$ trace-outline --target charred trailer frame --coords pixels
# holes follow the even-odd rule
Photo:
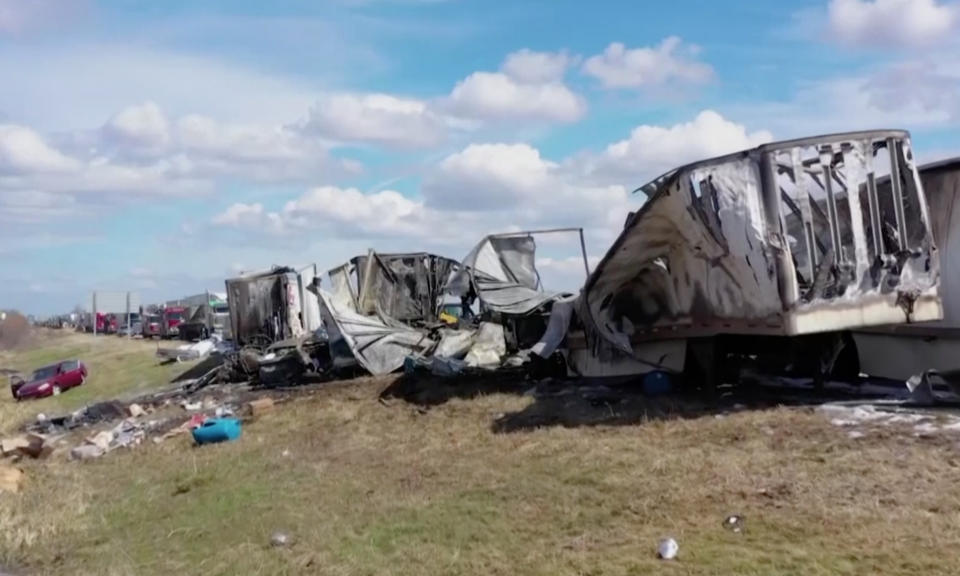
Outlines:
[[[413,326],[437,323],[443,291],[452,274],[459,270],[459,261],[425,252],[415,253],[379,253],[372,250],[366,255],[355,257],[349,261],[356,276],[357,291],[356,302],[358,312],[368,315],[378,313],[405,324]]]
[[[429,336],[429,328],[437,323],[443,290],[448,280],[460,265],[457,261],[426,252],[384,254],[373,250],[327,272],[330,281],[329,292],[315,283],[309,290],[319,299],[319,309],[329,340],[334,369],[343,370],[358,365],[370,373],[377,375],[389,373],[403,366],[404,360],[408,355],[423,353],[436,344]]]
[[[298,277],[296,271],[287,267],[276,267],[272,270],[225,280],[232,335],[236,345],[255,345],[263,347],[281,340],[300,337],[303,333]]]
[[[645,205],[628,219],[624,230],[589,278],[582,294],[581,313],[592,348],[630,355],[645,341],[686,338],[696,356],[723,356],[730,350],[771,354],[796,345],[794,338],[773,339],[769,336],[795,337],[842,331],[868,326],[937,320],[942,316],[939,288],[939,263],[924,191],[917,172],[908,132],[888,130],[838,134],[779,142],[678,168],[641,188],[649,197]],[[719,340],[730,347],[697,355],[703,341],[712,346]],[[716,373],[715,364],[703,370]]]

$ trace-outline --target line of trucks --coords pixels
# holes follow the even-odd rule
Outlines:
[[[82,331],[100,334],[114,334],[122,336],[140,336],[144,338],[179,339],[190,341],[205,339],[214,334],[220,334],[227,338],[230,332],[229,311],[225,296],[212,293],[204,293],[156,305],[150,306],[129,314],[123,313],[86,313],[80,320],[78,326]]]

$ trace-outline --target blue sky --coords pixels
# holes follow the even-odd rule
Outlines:
[[[0,305],[42,315],[69,310],[96,289],[135,289],[149,302],[222,287],[224,277],[274,264],[318,264],[323,270],[369,248],[385,251],[427,249],[460,258],[487,232],[571,225],[585,227],[591,260],[603,255],[626,216],[644,200],[629,192],[672,166],[777,139],[854,129],[894,127],[911,129],[921,161],[960,154],[960,60],[956,60],[960,6],[940,0],[844,0],[704,2],[425,0],[329,0],[321,2],[68,0],[0,1]],[[575,241],[551,240],[540,244],[541,268],[550,282],[572,286],[583,279]]]

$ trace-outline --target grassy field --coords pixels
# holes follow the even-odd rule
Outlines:
[[[189,363],[159,365],[155,356],[158,342],[121,338],[113,335],[96,337],[67,330],[35,330],[26,346],[12,350],[0,350],[0,369],[18,370],[28,374],[37,368],[60,360],[81,359],[89,368],[89,378],[85,384],[59,396],[31,401],[15,402],[6,387],[8,378],[0,374],[0,382],[5,388],[0,394],[0,432],[6,433],[26,419],[35,417],[38,413],[57,414],[68,412],[95,401],[147,391],[169,383],[175,376],[189,368]]]
[[[461,574],[465,575],[736,574],[960,574],[960,450],[957,437],[917,438],[892,426],[853,440],[811,408],[780,408],[686,417],[662,417],[664,407],[635,400],[616,405],[586,401],[577,396],[544,399],[502,392],[459,398],[456,389],[435,391],[428,406],[380,395],[389,380],[365,379],[324,388],[282,405],[246,427],[239,442],[192,449],[186,437],[144,446],[80,465],[55,457],[46,462],[23,462],[30,479],[21,495],[0,494],[0,564],[23,574]],[[139,357],[149,350],[131,345],[126,352],[85,351],[103,354],[97,374],[105,380],[88,388],[110,394],[161,382],[168,375]],[[655,559],[657,541],[672,535],[680,544],[679,560],[668,563]],[[18,352],[3,362],[43,361],[57,355],[49,342],[44,351]],[[745,532],[735,534],[721,527],[725,516],[744,515]],[[274,548],[269,541],[276,530],[290,534],[292,545]],[[114,380],[106,375],[110,366],[128,376]],[[65,350],[79,345],[72,338],[62,341]],[[71,392],[55,400],[72,403]]]

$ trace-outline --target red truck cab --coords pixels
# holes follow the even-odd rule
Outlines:
[[[162,316],[158,314],[148,314],[143,317],[142,324],[142,334],[144,338],[162,337]]]
[[[24,381],[20,379],[11,379],[11,393],[16,400],[45,397],[59,394],[63,391],[83,384],[87,376],[87,368],[83,363],[77,360],[67,360],[37,369],[32,374],[29,381]]]
[[[118,322],[116,316],[112,314],[97,313],[95,318],[96,328],[96,332],[99,334],[113,334],[117,332],[118,328]]]
[[[185,321],[187,311],[185,307],[169,307],[164,309],[161,316],[161,336],[165,338],[176,338],[179,334],[179,325]]]

